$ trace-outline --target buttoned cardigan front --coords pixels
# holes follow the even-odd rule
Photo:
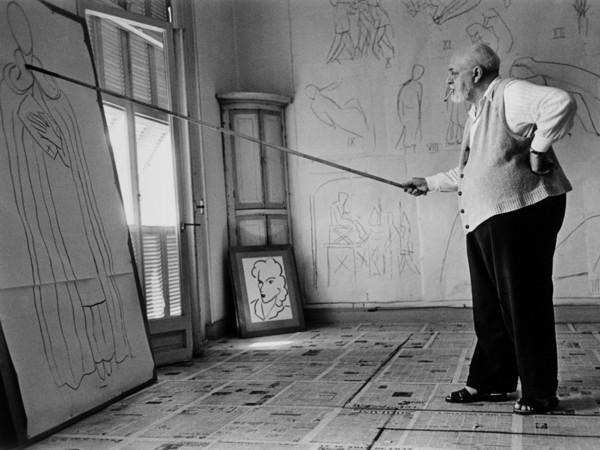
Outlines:
[[[532,137],[523,137],[511,131],[506,121],[504,99],[504,89],[511,79],[504,79],[494,84],[481,105],[476,120],[481,121],[471,130],[473,119],[470,115],[465,126],[463,141],[456,170],[458,176],[454,183],[441,183],[440,178],[448,175],[444,173],[425,178],[430,190],[457,191],[459,208],[463,229],[467,233],[473,231],[479,225],[492,216],[509,212],[531,205],[548,197],[562,194],[572,190],[571,185],[559,163],[552,148],[548,149],[547,154],[554,162],[554,169],[548,175],[537,175],[530,170],[529,153]]]

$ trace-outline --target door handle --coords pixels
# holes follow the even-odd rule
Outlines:
[[[184,232],[186,228],[189,227],[199,227],[202,225],[198,223],[181,223],[180,226],[180,231]]]

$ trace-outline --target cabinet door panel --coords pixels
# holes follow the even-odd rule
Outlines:
[[[237,222],[238,232],[237,232],[239,241],[238,245],[244,246],[267,245],[267,233],[266,218],[263,216],[254,216],[250,217],[238,217]]]
[[[264,205],[263,180],[262,176],[261,157],[260,147],[257,143],[235,136],[234,143],[235,189],[236,205],[238,209],[261,207]],[[258,139],[259,135],[259,125],[258,121],[259,117],[256,113],[236,112],[233,118],[234,129],[241,134],[252,136]]]
[[[289,243],[289,236],[288,223],[287,216],[283,216],[279,217],[275,216],[270,216],[268,219],[268,235],[269,245],[280,245]]]
[[[266,206],[272,208],[281,208],[285,207],[286,201],[285,173],[285,154],[278,150],[266,146],[264,147],[265,157],[265,182]],[[282,126],[280,117],[272,114],[264,114],[263,119],[263,130],[265,142],[276,145],[282,145]]]

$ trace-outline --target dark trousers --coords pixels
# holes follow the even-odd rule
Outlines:
[[[467,251],[472,288],[474,324],[477,337],[476,347],[471,362],[467,385],[483,392],[514,392],[520,377],[523,397],[547,398],[555,395],[557,388],[557,354],[554,315],[552,269],[557,236],[564,218],[566,205],[566,194],[548,198],[531,206],[492,217],[467,235]]]

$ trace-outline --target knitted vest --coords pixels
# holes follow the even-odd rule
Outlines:
[[[460,173],[458,187],[459,208],[464,231],[468,233],[490,217],[516,210],[540,201],[550,196],[559,195],[570,191],[572,187],[559,164],[553,149],[549,149],[547,154],[553,160],[555,167],[550,174],[540,175],[533,173],[530,168],[529,157],[531,138],[524,138],[512,132],[506,122],[504,106],[504,89],[510,79],[500,80],[492,92],[491,101],[484,102],[479,119],[480,123],[472,136],[470,134],[472,119],[468,118],[465,128],[459,162]]]

